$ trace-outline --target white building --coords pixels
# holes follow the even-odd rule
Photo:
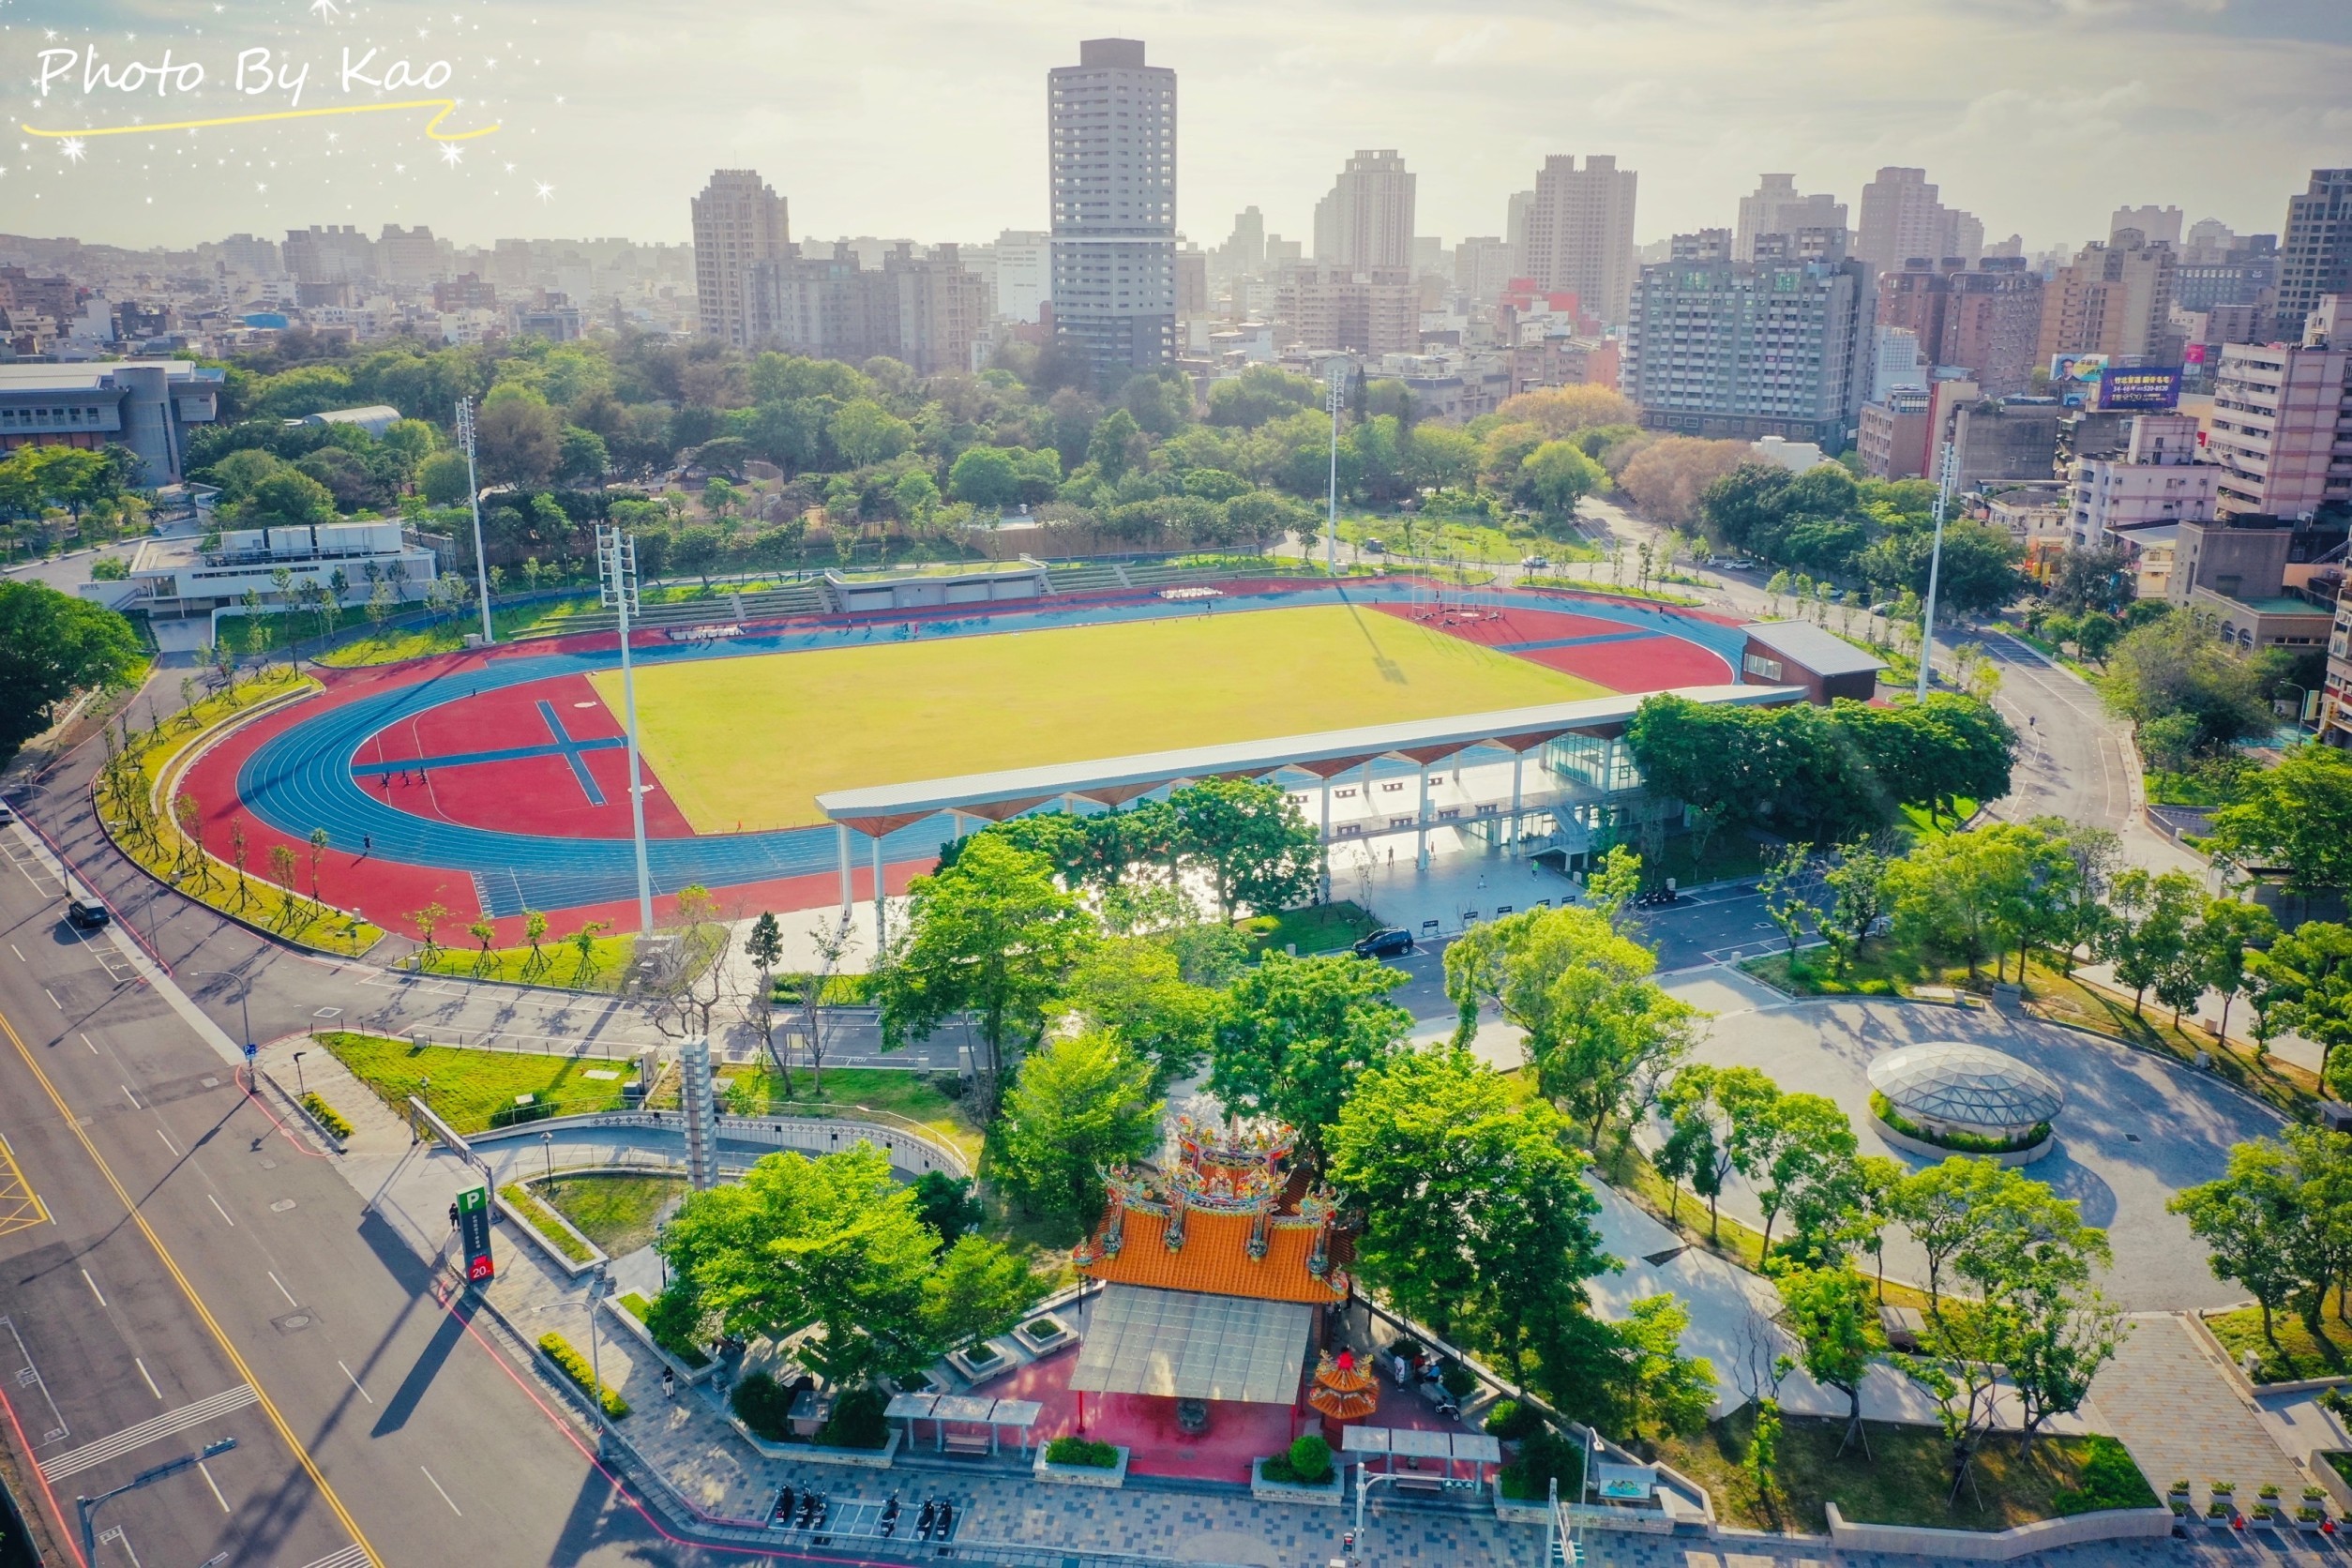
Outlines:
[[[393,520],[226,531],[216,549],[204,550],[196,536],[151,537],[141,544],[125,580],[82,583],[81,595],[117,609],[143,610],[158,618],[180,618],[238,608],[247,593],[254,593],[264,609],[279,610],[297,601],[304,583],[316,583],[347,607],[366,606],[381,580],[398,602],[422,600],[440,570],[435,553],[424,538]],[[291,573],[289,591],[280,592],[274,574],[281,568]]]
[[[1793,474],[1802,474],[1829,460],[1820,445],[1811,442],[1792,442],[1777,435],[1768,435],[1750,443],[1750,451],[1756,460],[1779,465]]]
[[[1132,372],[1169,362],[1176,341],[1175,249],[1177,99],[1174,71],[1148,66],[1142,40],[1099,38],[1080,42],[1080,63],[1048,71],[1048,102],[1053,270],[1050,292],[1058,335],[1088,361],[1099,384],[1115,384]]]
[[[2073,548],[2109,547],[2120,543],[2116,535],[2148,527],[2214,518],[2220,468],[2199,461],[2198,421],[2186,415],[2148,415],[2133,418],[2125,455],[2119,459],[2083,459],[2073,464],[2070,484],[2068,530]]]
[[[1003,230],[994,245],[995,271],[995,308],[998,318],[1028,324],[1039,322],[1043,309],[1052,298],[1051,234],[1043,231]]]
[[[716,170],[704,190],[690,200],[700,332],[740,348],[754,346],[754,317],[749,282],[755,265],[783,258],[789,242],[788,204],[752,170]]]
[[[1878,169],[1877,178],[1864,187],[1851,252],[1881,272],[1901,267],[1907,260],[1918,257],[1937,262],[1952,256],[1972,264],[1983,254],[1983,224],[1971,214],[1941,204],[1938,186],[1926,181],[1923,169],[1889,166]]]
[[[1886,404],[1892,391],[1907,388],[1924,391],[1929,383],[1932,366],[1922,357],[1917,331],[1908,327],[1879,325],[1875,328],[1875,365],[1871,403]]]

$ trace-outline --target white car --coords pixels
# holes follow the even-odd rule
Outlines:
[[[1520,565],[1523,570],[1542,570],[1548,569],[1551,564],[1546,556],[1531,555],[1523,559]]]

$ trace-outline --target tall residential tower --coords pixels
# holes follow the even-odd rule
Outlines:
[[[1409,268],[1413,265],[1415,176],[1407,171],[1400,156],[1393,150],[1359,151],[1348,160],[1331,191],[1319,202],[1315,214],[1315,260],[1349,269]]]
[[[1527,273],[1544,292],[1574,292],[1583,309],[1610,326],[1625,323],[1636,271],[1634,232],[1637,174],[1618,169],[1614,156],[1591,155],[1580,171],[1574,155],[1547,157],[1538,176],[1527,241]]]
[[[751,284],[753,267],[787,256],[789,227],[786,202],[752,170],[716,170],[704,190],[690,200],[700,332],[742,349],[753,346],[757,337],[756,311]]]
[[[1132,372],[1168,363],[1174,354],[1176,327],[1175,232],[1177,103],[1175,72],[1147,65],[1143,41],[1103,38],[1081,42],[1078,65],[1053,68],[1048,75],[1053,305],[1057,333],[1092,367],[1098,384],[1114,384]]]

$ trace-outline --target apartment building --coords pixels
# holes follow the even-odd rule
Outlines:
[[[1931,365],[1965,369],[1988,396],[2004,397],[2026,393],[2035,366],[2044,308],[2043,279],[2020,258],[1984,258],[1971,267],[1956,259],[1910,258],[1879,275],[1877,319],[1881,326],[1907,327],[1917,337],[1921,357]]]
[[[1319,203],[1315,211],[1314,248],[1316,262],[1357,271],[1414,268],[1413,244],[1417,181],[1395,150],[1360,150],[1348,159],[1333,188]]]
[[[1572,292],[1608,326],[1626,322],[1636,270],[1634,234],[1637,173],[1618,168],[1614,156],[1591,155],[1579,170],[1575,155],[1547,157],[1539,173],[1527,226],[1525,274],[1545,292]]]
[[[795,245],[781,258],[755,265],[748,279],[753,341],[798,354],[857,363],[877,356],[895,357],[926,375],[973,369],[976,347],[989,341],[990,324],[987,280],[965,265],[957,245],[942,245],[921,257],[904,241],[883,256],[881,268],[866,268],[847,242],[835,242],[824,256],[804,256]]]
[[[2149,241],[2137,230],[2118,230],[2107,243],[2090,242],[2051,280],[2043,304],[2035,360],[2043,364],[2061,354],[2094,354],[2135,363],[2167,355],[2177,256],[2170,246]]]
[[[1080,63],[1051,69],[1048,81],[1054,319],[1057,334],[1087,362],[1099,384],[1114,386],[1134,371],[1170,362],[1176,348],[1177,96],[1174,71],[1149,66],[1143,41],[1100,38],[1080,42]]]
[[[2291,198],[2279,257],[2279,271],[2272,339],[2292,342],[2301,338],[2305,320],[2325,296],[2352,294],[2352,169],[2318,169],[2312,172],[2307,192]]]
[[[754,268],[783,257],[790,243],[788,203],[753,170],[721,170],[714,172],[704,190],[690,201],[695,261],[698,323],[701,333],[738,348],[751,348],[759,336],[751,289]]]
[[[2225,344],[2216,369],[2208,451],[2219,468],[2217,505],[2222,512],[2300,516],[2331,503],[2352,503],[2352,316],[2344,294],[2323,296],[2297,343]]]
[[[1281,286],[1280,319],[1290,325],[1293,342],[1310,351],[1371,354],[1411,354],[1419,348],[1419,292],[1408,268],[1358,269],[1305,263],[1284,271]]]
[[[1983,225],[1973,215],[1940,204],[1938,186],[1927,182],[1923,169],[1889,166],[1877,170],[1877,177],[1863,188],[1851,254],[1879,273],[1892,269],[1915,257],[1937,261],[1953,257],[1966,264],[1976,262],[1983,251]]]
[[[2149,415],[2133,418],[2127,449],[2118,457],[2078,458],[2073,465],[2069,488],[2069,530],[2074,549],[2117,545],[2118,535],[2149,526],[2213,519],[2220,469],[2202,460],[2197,420],[2187,415]]]

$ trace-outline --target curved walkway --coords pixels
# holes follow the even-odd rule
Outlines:
[[[314,708],[258,746],[237,769],[234,793],[264,824],[297,841],[321,827],[339,848],[369,844],[377,860],[451,869],[472,877],[487,915],[627,901],[635,893],[634,848],[626,837],[553,838],[435,821],[395,807],[367,792],[358,756],[370,737],[428,710],[495,689],[617,668],[618,649],[613,647],[560,648],[544,654],[502,654]],[[692,883],[726,887],[827,872],[836,866],[837,838],[827,827],[650,839],[649,867],[656,891],[669,894]],[[1675,636],[1737,665],[1742,637],[1729,623],[1673,609],[1497,589],[1457,595],[1455,601],[1496,608],[1561,609],[1624,626],[1636,634]],[[927,620],[894,614],[885,625],[923,638],[990,635],[1111,620],[1154,619],[1198,614],[1191,607],[1151,600],[1075,605],[983,616]],[[636,661],[649,665],[792,652],[875,640],[881,626],[870,622],[792,629],[719,643],[659,645],[636,650]],[[1407,602],[1414,591],[1405,583],[1234,593],[1235,606]],[[943,817],[898,828],[882,841],[885,861],[928,860],[945,833]]]

